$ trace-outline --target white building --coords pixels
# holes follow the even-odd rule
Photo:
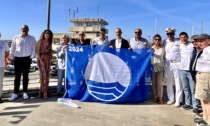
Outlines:
[[[105,28],[106,29],[106,33],[108,33],[108,29],[107,31],[106,27],[108,24],[109,23],[100,18],[73,18],[69,20],[74,24],[73,26],[69,28],[70,33],[54,33],[53,44],[53,50],[56,46],[56,45],[60,44],[62,40],[62,35],[64,34],[68,34],[70,37],[70,42],[74,42],[78,37],[78,32],[81,31],[85,31],[85,39],[91,43],[92,43],[95,37],[97,37],[99,32],[101,28]]]

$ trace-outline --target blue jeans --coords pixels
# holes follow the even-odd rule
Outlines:
[[[57,70],[58,80],[57,89],[57,93],[61,93],[62,91],[62,86],[63,80],[65,76],[65,70],[63,69],[59,69]],[[64,80],[64,82],[65,82],[65,81]]]
[[[180,77],[183,88],[183,89],[185,96],[185,104],[187,105],[191,105],[192,102],[193,108],[198,108],[199,101],[197,99],[196,100],[194,96],[195,94],[195,83],[193,79],[192,75],[190,71],[180,70]]]

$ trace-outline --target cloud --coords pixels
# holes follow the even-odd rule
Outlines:
[[[135,4],[135,5],[150,11],[151,12],[164,17],[166,18],[170,18],[174,20],[181,20],[189,24],[195,24],[197,23],[193,22],[190,20],[189,19],[178,16],[172,15],[174,14],[168,14],[170,13],[168,12],[177,11],[175,12],[180,11],[180,12],[185,9],[186,11],[186,8],[189,8],[187,7],[183,8],[179,8],[179,9],[176,7],[175,7],[171,9],[171,8],[166,10],[165,8],[165,10],[161,8],[158,8],[156,4],[153,3],[155,2],[149,2],[149,0],[141,0],[141,2],[138,0],[129,0],[129,2]],[[132,16],[130,17],[132,17],[136,16],[134,15]],[[168,13],[166,13],[167,11]]]

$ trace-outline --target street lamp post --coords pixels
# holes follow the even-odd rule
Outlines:
[[[47,28],[49,31],[50,27],[50,10],[51,0],[48,0],[48,6],[47,19]]]

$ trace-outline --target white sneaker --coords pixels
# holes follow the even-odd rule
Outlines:
[[[174,104],[174,101],[168,101],[167,104],[170,105]]]
[[[180,107],[181,106],[179,102],[178,104],[177,102],[173,105],[176,107]]]
[[[9,99],[9,101],[12,101],[18,98],[18,95],[17,94],[13,94]]]
[[[25,100],[29,98],[27,94],[28,93],[23,93],[23,99]]]

